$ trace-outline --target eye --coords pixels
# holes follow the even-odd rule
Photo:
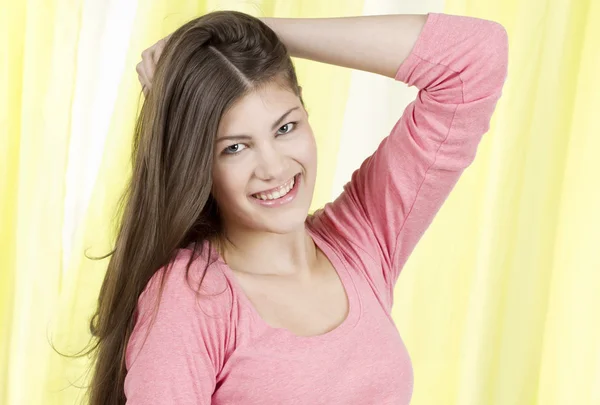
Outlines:
[[[288,130],[284,131],[284,133],[279,135],[282,135],[286,134],[290,132],[296,127],[297,123],[298,122],[290,122],[288,123],[287,123],[281,127],[280,126],[280,130],[283,128],[288,128]],[[291,125],[291,129],[289,129],[290,127]],[[279,132],[277,133],[279,134]]]
[[[239,143],[235,144],[234,144],[227,147],[223,150],[223,153],[227,155],[234,155],[240,152],[245,147],[243,144]]]

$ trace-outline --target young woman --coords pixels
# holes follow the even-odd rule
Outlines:
[[[144,53],[138,70],[146,97],[135,133],[131,182],[125,196],[121,225],[91,327],[98,344],[90,395],[92,405],[123,404],[409,404],[414,378],[409,357],[390,315],[395,283],[406,260],[463,172],[473,160],[482,135],[486,133],[507,74],[507,33],[500,24],[488,20],[437,13],[325,19],[259,19],[233,11],[220,11],[194,19]],[[316,177],[316,145],[290,55],[381,74],[417,87],[419,91],[380,146],[354,173],[340,196],[312,215],[308,215]]]

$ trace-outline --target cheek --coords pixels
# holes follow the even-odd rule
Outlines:
[[[234,166],[224,167],[216,169],[213,173],[213,193],[216,198],[224,202],[236,198],[245,193],[247,183],[245,177],[241,173],[241,169]]]
[[[302,136],[297,139],[297,141],[290,145],[289,152],[291,156],[293,156],[305,166],[310,166],[316,162],[317,153],[316,146],[316,141],[311,130]]]
[[[304,164],[311,168],[315,168],[317,161],[317,146],[315,138],[311,134],[308,138],[304,144],[302,150],[301,148]]]

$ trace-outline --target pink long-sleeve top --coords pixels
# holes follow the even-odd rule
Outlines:
[[[204,255],[193,262],[187,284],[184,269],[192,251],[181,248],[168,272],[163,268],[152,278],[139,298],[135,328],[127,346],[125,392],[129,405],[171,404],[316,405],[408,404],[412,395],[413,375],[410,358],[391,316],[394,286],[408,257],[465,169],[474,160],[479,142],[487,130],[507,76],[508,42],[505,29],[496,22],[470,17],[431,12],[411,52],[398,68],[395,78],[419,89],[416,99],[408,105],[396,124],[374,153],[355,171],[339,197],[307,218],[306,227],[316,244],[333,264],[345,288],[349,303],[349,314],[342,324],[324,335],[300,337],[285,329],[270,327],[258,314],[215,249],[205,242],[206,251],[218,256],[214,262]],[[160,272],[166,277],[157,315],[151,328],[151,315],[157,296]],[[206,275],[202,283],[202,298],[197,299],[194,290],[207,264]]]

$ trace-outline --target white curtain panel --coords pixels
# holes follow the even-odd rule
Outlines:
[[[416,97],[418,91],[415,87],[410,88],[404,83],[376,74],[354,70],[352,73],[348,99],[344,118],[335,174],[332,189],[332,199],[336,198],[342,191],[344,186],[350,179],[352,172],[359,167],[363,160],[373,153],[384,137],[388,135],[407,105]],[[442,12],[444,7],[444,0],[403,1],[389,0],[365,0],[362,15],[402,14],[425,14],[429,12]]]
[[[101,163],[106,139],[108,133],[119,88],[125,69],[135,69],[131,66],[126,66],[125,62],[137,7],[137,0],[85,0],[81,12],[81,24],[77,46],[76,75],[71,115],[69,148],[66,178],[66,191],[64,208],[63,243],[63,272],[68,270],[77,227],[84,219]]]

